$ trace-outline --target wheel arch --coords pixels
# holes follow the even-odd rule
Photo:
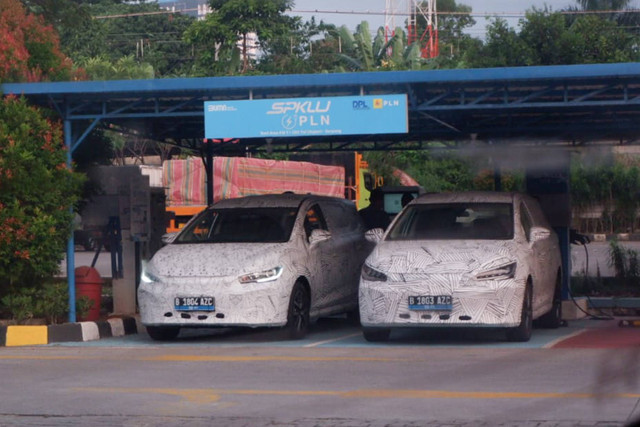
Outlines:
[[[308,280],[305,276],[301,275],[296,280],[292,286],[292,287],[295,286],[295,283],[302,283],[306,290],[309,297],[310,308],[312,305],[312,294],[310,284]]]

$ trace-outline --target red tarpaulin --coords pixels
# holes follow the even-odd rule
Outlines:
[[[344,198],[345,169],[341,166],[325,166],[307,162],[266,160],[262,159],[235,157],[214,157],[214,201],[226,198],[232,198],[250,195],[282,193],[286,191],[302,194],[310,193]],[[163,184],[167,190],[167,206],[199,205],[206,205],[205,177],[206,173],[202,161],[196,157],[191,159],[166,161],[163,167]]]

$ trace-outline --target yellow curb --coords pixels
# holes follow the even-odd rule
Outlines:
[[[5,346],[22,346],[35,345],[48,344],[48,330],[47,326],[7,326]]]

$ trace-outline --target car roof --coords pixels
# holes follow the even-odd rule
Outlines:
[[[259,195],[247,196],[238,198],[224,199],[217,202],[212,205],[215,208],[226,209],[235,208],[274,207],[299,207],[305,200],[318,201],[326,200],[341,201],[347,201],[344,199],[334,197],[305,194],[284,193],[278,194]]]
[[[467,192],[456,192],[428,193],[420,196],[411,203],[416,204],[428,204],[451,203],[513,203],[515,199],[521,196],[519,194],[511,192],[474,191]]]

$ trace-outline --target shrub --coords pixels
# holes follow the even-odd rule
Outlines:
[[[23,288],[38,288],[40,284],[57,274],[71,231],[73,213],[71,209],[78,201],[83,181],[82,175],[70,171],[66,166],[66,148],[62,141],[62,131],[60,125],[48,119],[43,111],[28,105],[24,99],[8,96],[0,100],[0,298]]]
[[[610,241],[609,256],[609,265],[615,269],[615,276],[623,285],[633,288],[637,288],[640,284],[640,273],[638,255],[637,251],[623,247],[615,240]]]
[[[7,317],[21,324],[30,319],[35,318],[44,318],[48,324],[55,324],[64,322],[68,314],[68,287],[66,283],[60,282],[49,282],[39,287],[24,287],[4,297],[0,300],[1,305],[0,310]],[[79,317],[85,317],[93,305],[93,301],[86,296],[82,296],[76,300],[76,311]]]

